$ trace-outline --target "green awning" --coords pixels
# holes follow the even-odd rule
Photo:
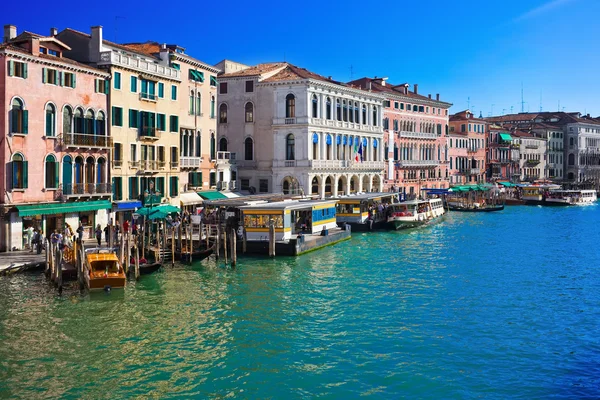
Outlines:
[[[213,200],[224,199],[229,198],[220,192],[215,191],[213,192],[198,192],[198,195],[202,197],[203,199],[208,200]]]
[[[137,210],[136,214],[144,216],[151,220],[156,219],[163,219],[167,217],[167,215],[175,212],[179,212],[180,210],[178,207],[169,204],[165,205],[162,205],[154,207],[143,207]]]
[[[516,187],[516,185],[510,182],[497,182],[501,185],[505,187]]]
[[[112,202],[108,200],[93,200],[95,201],[90,201],[67,203],[44,203],[32,205],[17,205],[16,207],[21,217],[42,215],[51,215],[69,213],[92,211],[103,209],[112,209]]]
[[[510,134],[504,133],[500,133],[500,138],[504,141],[512,141],[513,139]]]
[[[217,78],[214,76],[210,76],[210,85],[213,86],[217,86]]]

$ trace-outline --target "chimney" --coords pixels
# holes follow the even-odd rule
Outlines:
[[[17,27],[14,25],[5,25],[4,28],[4,33],[3,42],[6,42],[10,40],[15,38],[17,35]]]
[[[368,90],[372,90],[372,83],[369,79],[368,84]]]
[[[428,98],[431,99],[432,97],[432,95],[430,94],[428,94]]]
[[[102,26],[91,26],[91,39],[89,43],[90,59],[91,62],[100,62],[100,52],[103,51],[103,35]]]
[[[414,94],[418,94],[418,84],[414,84]]]
[[[51,29],[50,27],[50,35],[51,37],[55,37],[57,34],[58,33],[57,28],[52,27]]]
[[[438,94],[440,93],[436,94],[436,100],[439,101],[440,99],[440,94]]]

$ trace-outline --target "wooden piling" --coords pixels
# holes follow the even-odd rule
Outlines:
[[[174,260],[175,254],[174,256],[175,250],[175,227],[173,227],[172,230],[172,234],[171,253],[171,265],[174,266]]]
[[[138,278],[139,280],[139,248],[136,243],[135,249],[136,253],[135,258],[135,268],[134,273],[136,281]]]
[[[247,236],[245,227],[243,227],[242,246],[242,250],[244,255],[247,251]]]
[[[129,233],[124,233],[123,239],[124,245],[124,259],[123,266],[124,272],[128,275],[129,273],[131,244],[130,240],[130,236]]]
[[[48,244],[46,239],[44,238],[41,239],[44,243],[45,245],[45,257],[46,263],[45,272],[47,278],[50,274],[51,263],[50,262]]]
[[[227,264],[228,256],[228,247],[227,234],[227,230],[226,227],[223,231],[223,240],[224,254],[224,258],[225,264]]]
[[[83,242],[81,242],[81,246],[79,247],[78,256],[78,273],[80,290],[84,290],[86,281],[85,278],[85,254],[83,246]]]
[[[220,226],[217,222],[216,229],[216,247],[215,251],[216,259],[219,259],[220,253]]]
[[[269,256],[271,257],[275,257],[275,229],[273,220],[271,219],[269,222]]]
[[[237,238],[237,234],[234,228],[232,228],[231,237],[231,263],[232,267],[235,267],[237,263],[237,244],[236,242]]]

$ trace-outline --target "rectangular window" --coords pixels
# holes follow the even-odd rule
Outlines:
[[[250,180],[247,178],[242,178],[241,181],[241,190],[249,190],[250,188]]]
[[[179,190],[179,178],[177,177],[170,177],[170,197],[174,197],[178,196]]]
[[[130,200],[134,200],[138,199],[140,194],[139,191],[139,181],[137,177],[129,177],[129,198]]]
[[[210,172],[209,175],[209,184],[211,188],[216,186],[216,172]]]
[[[139,126],[139,112],[136,110],[130,109],[129,112],[129,127],[132,128],[138,128]]]
[[[164,162],[165,160],[165,153],[164,146],[158,146],[158,161]]]
[[[219,88],[219,93],[222,94],[227,94],[227,88],[228,90],[227,82],[221,82]]]
[[[135,76],[131,76],[130,87],[131,92],[133,93],[137,93],[137,77]]]
[[[166,118],[165,114],[157,114],[157,129],[160,131],[166,131]]]
[[[400,103],[400,109],[403,110],[404,110],[404,103]]]
[[[95,93],[99,93],[108,94],[109,87],[108,84],[109,84],[108,80],[100,79],[95,79],[95,85],[94,90],[95,88]]]
[[[119,72],[115,72],[113,76],[113,79],[114,89],[120,90],[121,88],[121,73]]]
[[[173,85],[172,84],[171,93],[171,99],[173,100],[177,100],[177,86]]]
[[[196,82],[204,83],[204,72],[200,71],[192,70],[190,68],[189,73],[189,80]]]
[[[13,61],[9,61],[8,64],[8,76],[11,76],[18,77],[26,79],[27,77],[27,64],[22,62]]]
[[[247,93],[249,93],[253,92],[254,84],[254,82],[252,81],[246,81],[245,83],[246,89],[245,87]]]
[[[395,109],[399,109],[399,102],[394,102],[394,107]]]
[[[384,107],[388,107],[388,109],[391,105],[389,104],[391,104],[390,100],[384,100]]]
[[[174,115],[170,116],[170,132],[178,132],[179,130],[178,120],[178,116],[172,116]]]
[[[263,193],[267,193],[268,191],[268,180],[266,179],[260,179],[259,182],[259,192]]]
[[[461,124],[461,132],[465,132],[466,130],[466,126],[465,124]]]
[[[112,122],[112,126],[123,126],[123,110],[121,107],[117,107],[113,106],[112,109],[112,119],[111,117]]]
[[[43,68],[43,83],[49,84],[58,85],[59,81],[59,73],[57,70],[48,68]]]
[[[116,161],[122,161],[122,154],[121,147],[121,143],[114,143],[113,150],[113,159]]]
[[[146,99],[152,100],[156,100],[157,99],[156,92],[156,82],[150,80],[142,79],[141,80],[141,98]]]
[[[217,80],[216,76],[212,76],[211,74],[210,79],[210,86],[217,87]]]
[[[62,77],[62,86],[70,87],[71,88],[75,88],[76,86],[76,81],[75,76],[73,73],[63,72]]]
[[[158,97],[160,98],[164,98],[164,83],[160,82],[158,84]]]
[[[177,168],[178,164],[178,148],[173,146],[171,148],[171,163],[173,168]]]
[[[201,187],[203,186],[202,173],[200,172],[189,172],[188,175],[188,186],[193,187]]]
[[[137,160],[137,144],[131,144],[130,147],[130,158],[132,162],[138,161]]]
[[[122,200],[122,177],[114,177],[112,178],[113,192],[113,200]]]

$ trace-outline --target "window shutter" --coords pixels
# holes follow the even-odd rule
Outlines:
[[[58,85],[63,86],[65,85],[65,73],[63,72],[57,72],[57,74],[59,74],[57,81]]]
[[[159,82],[158,85],[158,96],[159,98],[163,98],[164,96],[164,84],[161,82]]]
[[[42,77],[43,83],[46,83],[47,81],[47,70],[48,69],[44,68],[43,69]]]
[[[15,171],[14,170],[14,162],[12,161],[11,160],[8,164],[8,173],[11,174],[12,178],[12,182],[11,189],[17,188],[18,184],[18,182]]]
[[[28,187],[28,161],[23,161],[23,189],[29,188]]]
[[[8,62],[8,75],[10,76],[14,76],[14,60],[13,62],[12,60]]]
[[[131,76],[130,81],[130,88],[131,92],[136,93],[137,91],[137,79],[135,76]]]
[[[103,82],[104,84],[104,94],[108,94],[109,92],[109,82],[106,78]]]
[[[22,133],[27,134],[28,132],[28,110],[23,110],[22,113],[22,122],[23,132],[19,132]]]
[[[112,190],[113,200],[118,200],[117,196],[117,192],[116,183],[117,180],[114,176],[112,179]]]
[[[57,188],[59,184],[59,167],[58,162],[55,162],[54,165],[55,179],[54,184],[54,188]]]
[[[72,86],[70,87],[75,88],[76,86],[76,75],[74,72],[72,75]]]
[[[23,63],[23,77],[25,80],[28,76],[28,65],[27,63]]]

